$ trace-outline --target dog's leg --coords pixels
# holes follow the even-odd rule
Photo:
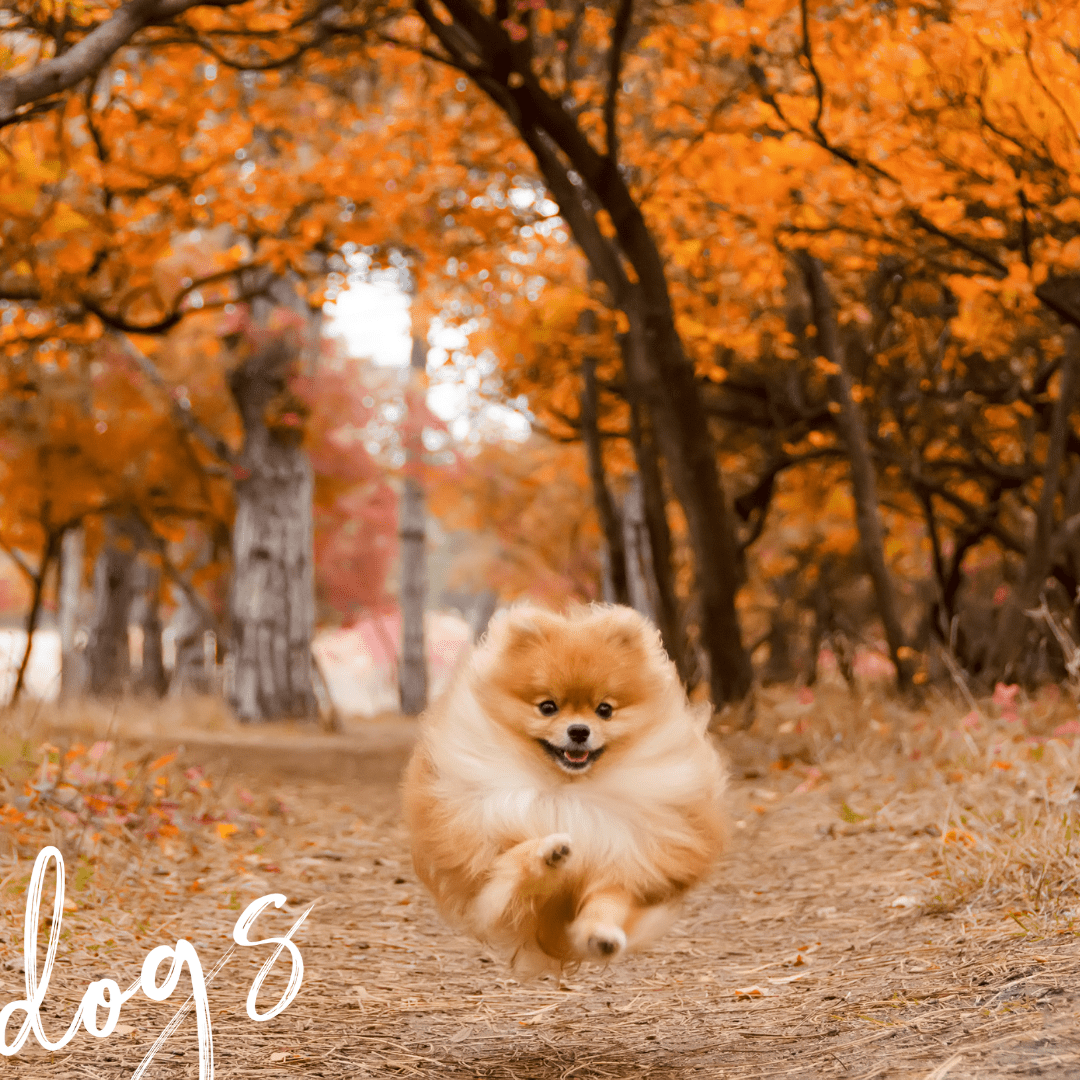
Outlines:
[[[497,857],[492,866],[491,874],[474,901],[473,911],[478,930],[486,937],[501,927],[518,924],[522,916],[533,910],[536,902],[549,896],[558,884],[561,868],[571,855],[571,840],[569,835],[559,833],[519,843]]]
[[[627,925],[635,908],[632,898],[622,889],[610,889],[589,895],[581,906],[576,917],[568,929],[569,940],[578,958],[601,961],[613,959],[626,949],[627,943]]]

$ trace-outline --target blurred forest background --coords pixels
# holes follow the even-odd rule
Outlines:
[[[825,657],[843,677],[958,687],[965,695],[1080,676],[1080,431],[1075,424],[1080,339],[1080,8],[1070,0],[482,0],[8,0],[0,15],[0,594],[9,671],[0,693],[17,700],[39,655],[39,695],[223,693],[242,720],[313,716],[378,666],[392,681],[338,708],[417,710],[497,605],[521,597],[628,602],[652,615],[687,684],[719,706],[764,683],[813,683]],[[407,298],[410,324],[401,363],[376,362],[368,345]],[[349,323],[350,296],[376,297]]]

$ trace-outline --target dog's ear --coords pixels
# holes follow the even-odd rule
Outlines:
[[[537,608],[521,606],[501,610],[493,616],[484,641],[497,650],[516,651],[544,641],[547,637],[543,610]]]
[[[615,626],[609,631],[608,638],[611,643],[621,648],[630,648],[641,643],[641,637],[639,632],[635,628],[626,626]]]
[[[645,617],[629,606],[613,606],[602,609],[607,623],[605,637],[613,644],[621,648],[642,647],[656,631]]]
[[[543,625],[539,622],[528,619],[521,619],[512,621],[508,628],[507,648],[512,651],[519,651],[542,643],[547,639],[547,634]]]

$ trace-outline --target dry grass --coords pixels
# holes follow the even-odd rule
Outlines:
[[[1072,926],[1077,874],[1073,795],[1080,766],[1075,738],[1055,731],[1077,718],[1067,698],[983,704],[978,724],[944,699],[911,711],[889,697],[825,688],[811,702],[780,690],[763,695],[752,735],[726,738],[734,764],[732,847],[712,883],[695,893],[679,926],[655,951],[608,970],[582,969],[563,982],[518,983],[474,945],[443,927],[408,866],[394,783],[414,729],[389,719],[335,736],[314,732],[237,730],[204,703],[193,714],[75,713],[10,719],[5,801],[22,815],[14,850],[0,849],[0,1004],[19,994],[20,911],[33,846],[52,840],[69,852],[76,909],[67,918],[51,1016],[67,1017],[91,976],[134,977],[145,951],[182,934],[195,942],[207,969],[225,952],[238,910],[256,896],[277,890],[289,895],[288,912],[267,916],[267,932],[281,932],[311,899],[320,901],[298,939],[307,965],[303,991],[286,1013],[262,1026],[247,1020],[242,1003],[263,951],[248,949],[232,958],[210,986],[218,1076],[240,1078],[395,1076],[540,1080],[719,1077],[1074,1077],[1080,1064],[1080,964]],[[12,793],[41,770],[37,745],[76,742],[110,741],[108,775],[130,777],[127,791],[140,790],[141,813],[116,832],[104,809],[91,825],[66,820],[48,800],[17,807]],[[175,1008],[134,1001],[123,1012],[129,1032],[100,1043],[83,1036],[56,1057],[29,1050],[0,1066],[4,1076],[126,1079]],[[167,1043],[150,1076],[196,1077],[194,1025],[186,1022]],[[154,801],[171,806],[176,835],[154,833]],[[171,741],[187,747],[177,758],[151,769]]]
[[[1080,844],[1077,837],[1077,811],[1080,806],[1080,713],[1073,699],[1050,687],[1032,699],[1013,688],[999,688],[994,697],[973,710],[938,696],[920,710],[908,709],[889,696],[868,695],[860,700],[834,688],[806,702],[785,693],[768,703],[757,726],[764,756],[804,766],[811,785],[827,784],[844,827],[860,829],[923,828],[937,838],[939,866],[923,900],[941,911],[965,907],[989,913],[1005,912],[1030,930],[1070,932],[1080,915]]]

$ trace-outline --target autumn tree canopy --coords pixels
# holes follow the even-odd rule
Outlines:
[[[640,506],[651,609],[684,676],[703,676],[717,705],[750,686],[752,652],[780,672],[782,656],[832,640],[883,637],[901,683],[926,681],[946,663],[982,679],[1037,677],[1028,660],[1060,667],[1080,576],[1080,439],[1073,422],[1080,309],[1080,99],[1080,17],[1073,3],[852,3],[840,8],[806,0],[575,3],[566,0],[316,3],[132,0],[57,16],[51,6],[16,4],[1,32],[7,72],[0,81],[0,287],[5,380],[12,390],[9,428],[28,464],[4,490],[4,543],[45,563],[51,531],[127,499],[164,523],[174,511],[229,520],[228,458],[199,432],[236,440],[219,387],[232,362],[234,322],[263,301],[318,315],[325,290],[344,286],[354,254],[407,267],[419,317],[460,324],[497,365],[490,392],[528,402],[537,430],[554,443],[536,462],[578,454],[569,477],[599,510],[587,527],[604,559],[583,562],[576,542],[519,547],[520,508],[537,505],[519,463],[485,450],[455,512],[464,521],[509,477],[505,498],[483,509],[489,533],[505,533],[504,574],[551,572],[595,596],[605,559],[616,599],[628,596],[624,526]],[[153,415],[142,456],[108,444],[130,467],[122,481],[95,458],[94,365],[130,386],[130,416]],[[95,478],[85,507],[50,485],[55,454]],[[336,530],[378,519],[343,496],[339,481],[322,483]],[[161,475],[187,460],[198,466],[187,480]]]

